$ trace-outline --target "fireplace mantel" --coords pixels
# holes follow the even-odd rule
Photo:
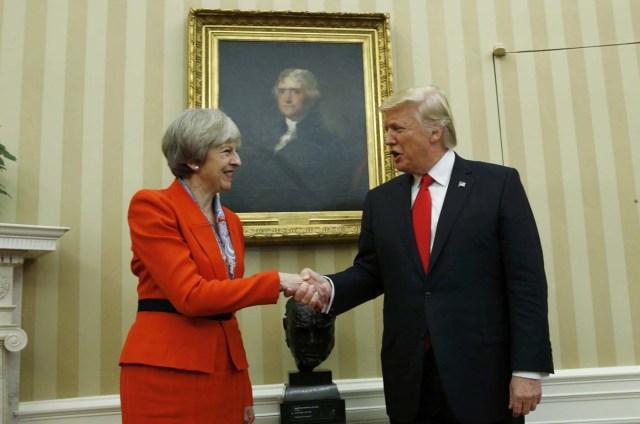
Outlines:
[[[66,227],[34,226],[28,225],[0,223],[0,372],[0,424],[10,424],[17,423],[14,413],[18,408],[19,385],[20,351],[27,345],[28,339],[26,332],[20,328],[21,321],[22,281],[22,269],[25,259],[36,259],[45,254],[56,250],[58,239],[70,229]]]

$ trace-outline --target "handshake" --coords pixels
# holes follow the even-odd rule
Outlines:
[[[286,297],[292,297],[297,301],[310,307],[325,312],[330,302],[332,294],[332,285],[326,278],[309,268],[305,268],[298,274],[279,272],[281,290]]]

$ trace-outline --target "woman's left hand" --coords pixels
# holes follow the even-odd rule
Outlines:
[[[245,406],[244,409],[244,419],[243,423],[246,424],[251,424],[254,422],[255,418],[255,414],[252,406]]]

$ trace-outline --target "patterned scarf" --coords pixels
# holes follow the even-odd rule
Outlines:
[[[214,212],[219,238],[219,244],[227,265],[230,278],[233,279],[236,262],[235,252],[231,240],[225,216],[222,207],[219,194],[216,194],[213,201]]]

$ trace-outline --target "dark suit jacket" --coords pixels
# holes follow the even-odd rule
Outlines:
[[[370,191],[365,201],[358,253],[351,268],[330,276],[335,285],[335,299],[330,313],[339,314],[384,293],[384,328],[381,353],[387,412],[392,419],[401,422],[408,422],[416,416],[420,395],[425,336],[429,334],[445,392],[455,415],[463,422],[494,422],[504,418],[508,404],[511,371],[553,372],[547,314],[547,286],[540,242],[533,215],[516,170],[502,166],[465,160],[457,156],[436,231],[428,273],[422,268],[413,233],[411,215],[411,175],[402,175]]]
[[[243,132],[240,154],[242,166],[234,175],[234,190],[222,194],[223,202],[235,211],[244,212],[339,211],[361,210],[364,197],[368,188],[368,176],[366,167],[359,167],[361,161],[366,166],[366,156],[355,157],[349,144],[359,142],[355,140],[341,140],[327,128],[322,117],[317,111],[313,111],[296,125],[296,137],[279,152],[274,153],[274,148],[287,129],[285,121],[281,115],[276,119],[269,120],[259,125],[260,133]]]

